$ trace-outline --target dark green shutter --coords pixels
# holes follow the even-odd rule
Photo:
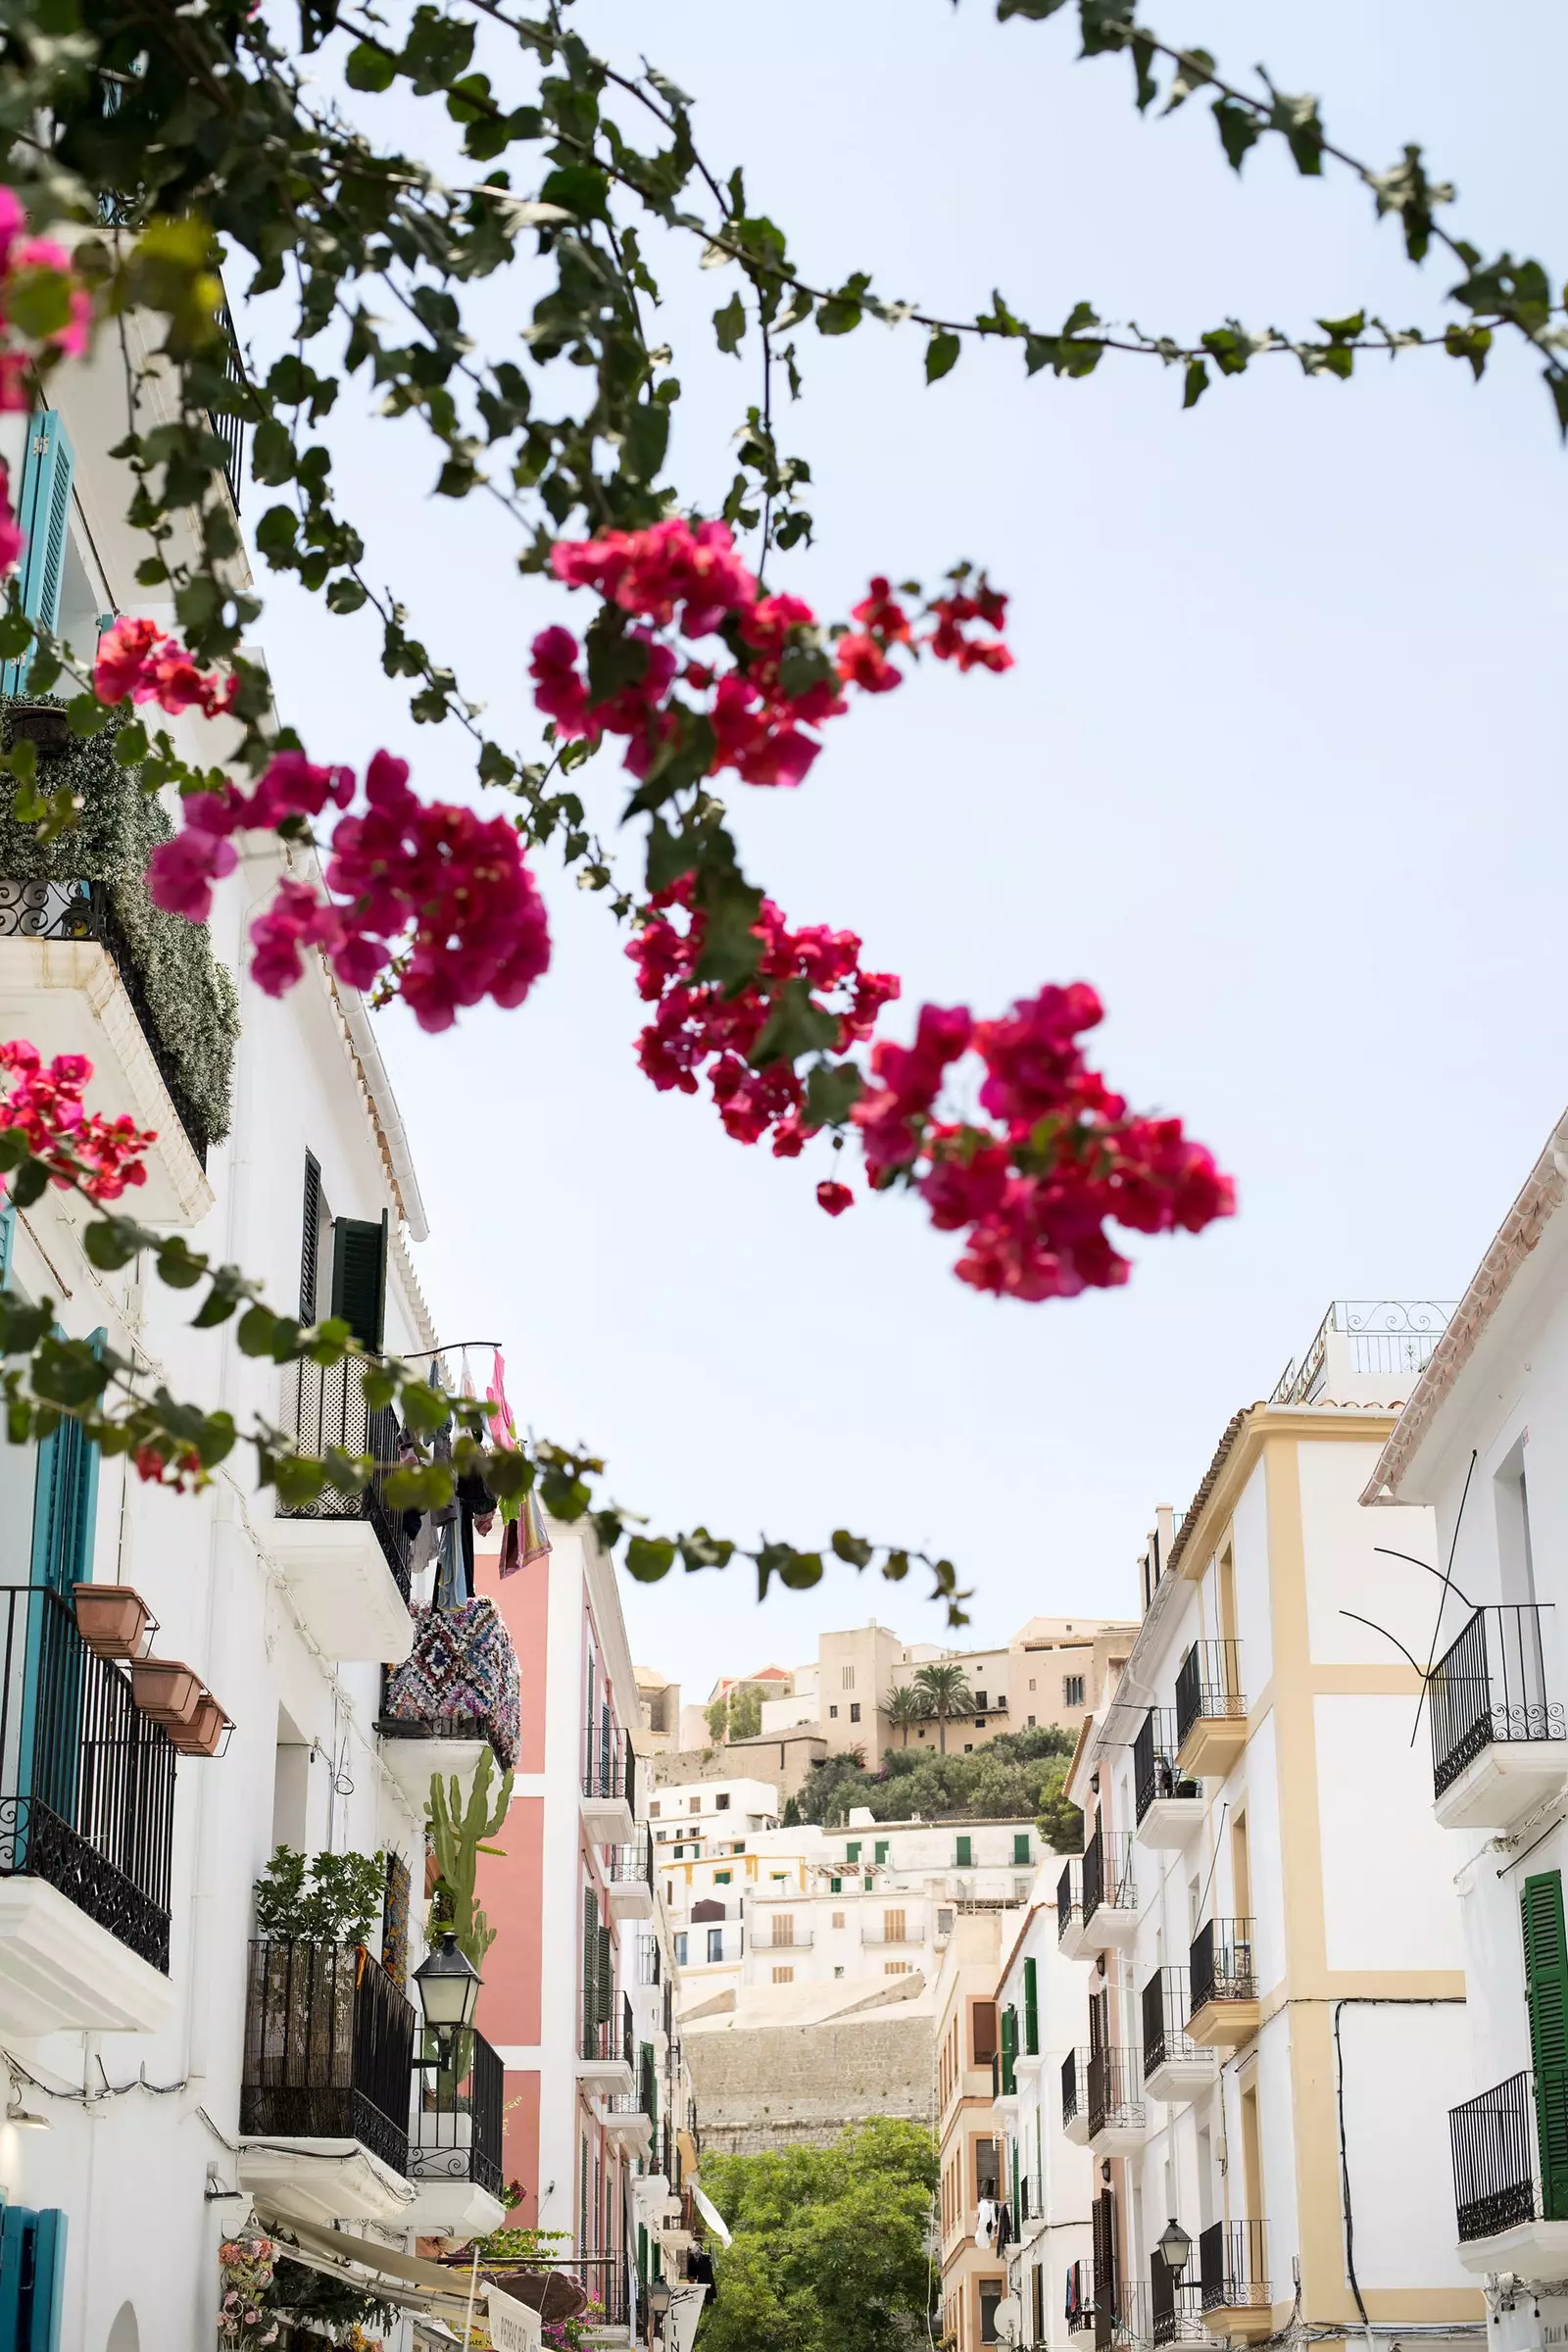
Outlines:
[[[600,1924],[598,1928],[597,1978],[597,2010],[598,2022],[604,2025],[612,2025],[613,2018],[613,1958],[611,1933],[607,1926]]]
[[[964,1868],[972,1866],[972,1847],[970,1836],[958,1836],[956,1839],[956,1867]]]
[[[1017,2053],[1017,2011],[1010,2003],[1003,2012],[1001,2023],[1001,2085],[1004,2095],[1013,2095],[1015,2091],[1015,2060]]]
[[[859,1861],[861,1850],[861,1841],[854,1841],[847,1844],[845,1858],[847,1863],[854,1864]]]
[[[1015,1865],[1027,1865],[1031,1859],[1029,1836],[1027,1832],[1013,1834],[1013,1861]]]
[[[889,1840],[879,1840],[875,1842],[874,1853],[874,1860],[877,1865],[885,1864],[888,1859],[890,1848]]]
[[[591,1889],[584,1889],[583,1901],[582,1971],[582,2055],[589,2059],[597,2053],[597,1996],[598,1916],[596,1900]]]
[[[1024,1994],[1025,2053],[1031,2056],[1039,2056],[1038,1976],[1036,1959],[1027,1958],[1023,1969]]]
[[[41,411],[29,417],[27,443],[16,512],[25,537],[20,581],[22,608],[26,616],[53,633],[59,624],[72,497],[74,452],[57,412]],[[24,671],[31,668],[31,652],[6,663],[0,675],[0,691],[14,695],[22,690]]]
[[[1554,1871],[1527,1879],[1520,1897],[1542,2177],[1543,2219],[1568,2220],[1568,1952],[1560,1873]]]
[[[302,1324],[311,1325],[318,1320],[318,1265],[321,1198],[320,1169],[313,1154],[307,1152],[305,1163],[300,1280],[299,1317]]]
[[[362,1347],[379,1353],[383,1341],[388,1223],[385,1211],[378,1223],[348,1218],[334,1220],[331,1314],[347,1322]]]

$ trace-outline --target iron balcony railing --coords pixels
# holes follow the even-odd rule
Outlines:
[[[1259,1997],[1254,1958],[1254,1923],[1250,1918],[1214,1919],[1201,1926],[1190,1948],[1191,2016],[1213,2001],[1254,2001]]]
[[[1084,1854],[1082,1870],[1082,1916],[1086,1929],[1102,1906],[1135,1912],[1139,1906],[1133,1871],[1133,1839],[1129,1833],[1106,1832],[1102,1828],[1097,1828]]]
[[[1269,1400],[1277,1405],[1314,1402],[1337,1371],[1364,1375],[1391,1375],[1410,1383],[1430,1360],[1453,1311],[1452,1301],[1346,1300],[1333,1301],[1302,1359],[1289,1361]]]
[[[1042,2174],[1022,2172],[1019,2177],[1019,2205],[1020,2217],[1023,2222],[1042,2220],[1045,2216],[1045,2199]]]
[[[1170,2060],[1193,2058],[1200,2052],[1187,2031],[1187,2021],[1193,2010],[1189,1969],[1171,1966],[1156,1970],[1144,1985],[1141,1997],[1143,2030],[1144,2068],[1146,2077]]]
[[[1540,2219],[1568,2220],[1568,2194],[1555,2191],[1548,2201],[1543,2197],[1540,2152],[1543,2142],[1558,2148],[1568,2143],[1568,2081],[1560,2071],[1539,2082],[1527,2070],[1450,2111],[1450,2135],[1458,2236],[1462,2242],[1491,2237],[1516,2226]]]
[[[244,421],[242,416],[223,410],[208,410],[209,424],[222,447],[222,469],[235,511],[239,512],[244,447]],[[249,384],[239,353],[238,340],[226,299],[221,309],[221,320],[227,343],[225,375],[229,383],[248,394]]]
[[[410,1542],[404,1532],[403,1515],[384,1500],[385,1477],[399,1458],[397,1414],[390,1408],[370,1408],[364,1399],[361,1369],[349,1360],[326,1369],[303,1359],[284,1375],[284,1415],[302,1452],[319,1460],[331,1448],[381,1463],[364,1492],[344,1494],[328,1486],[315,1500],[280,1511],[287,1518],[363,1521],[370,1526],[403,1599],[409,1602],[412,1587]]]
[[[628,2259],[621,2253],[591,2252],[551,2257],[529,2257],[529,2268],[554,2272],[575,2280],[588,2295],[588,2305],[580,2320],[582,2333],[589,2338],[604,2328],[628,2327],[631,2311]]]
[[[1069,1862],[1064,1865],[1058,1880],[1057,1890],[1058,1939],[1064,1937],[1073,1924],[1082,1918],[1082,1872],[1080,1864]]]
[[[127,1948],[167,1975],[170,1963],[171,1877],[175,1753],[165,1730],[136,1707],[127,1668],[94,1654],[82,1641],[71,1606],[48,1587],[0,1587],[3,1673],[0,1689],[0,1877],[30,1877],[47,1882]]]
[[[640,1827],[632,1842],[604,1848],[606,1880],[614,1885],[633,1885],[640,1881],[645,1882],[651,1893],[655,1886],[652,1850],[647,1829]]]
[[[1157,2252],[1152,2260],[1149,2299],[1151,2340],[1156,2346],[1177,2342],[1213,2343],[1202,2327],[1200,2283],[1194,2279],[1178,2279]]]
[[[410,2148],[409,2177],[423,2180],[469,2180],[498,2197],[503,2193],[503,2130],[505,2099],[505,2068],[501,2057],[475,2029],[461,2036],[457,2067],[449,2072],[426,2066],[416,2071],[417,2113]]]
[[[107,886],[103,881],[60,880],[0,880],[0,937],[21,937],[51,941],[85,940],[102,946],[117,970],[143,1036],[192,1151],[204,1165],[212,1140],[206,1120],[194,1104],[143,987],[138,960],[115,914]]]
[[[1508,1604],[1478,1607],[1435,1668],[1430,1679],[1430,1708],[1435,1795],[1440,1796],[1489,1744],[1566,1740],[1568,1732],[1563,1703],[1547,1696],[1540,1604]]]
[[[1137,2048],[1109,2047],[1091,2051],[1088,2067],[1088,2128],[1091,2141],[1107,2128],[1137,2129],[1145,2120],[1142,2058]]]
[[[416,2011],[364,1946],[262,1938],[250,1945],[239,2130],[244,2136],[356,2139],[399,2175],[409,2172],[410,2084],[414,2059]]]
[[[1176,1682],[1176,1725],[1178,1747],[1199,1721],[1219,1718],[1245,1718],[1248,1712],[1247,1700],[1242,1694],[1238,1641],[1202,1641],[1190,1646],[1182,1662]]]
[[[1200,2292],[1202,2309],[1267,2309],[1272,2301],[1267,2268],[1265,2223],[1255,2220],[1216,2222],[1200,2232],[1199,2242]]]
[[[923,1943],[926,1936],[925,1923],[918,1919],[911,1919],[899,1932],[890,1932],[884,1920],[873,1926],[863,1926],[861,1932],[861,1942],[867,1944],[899,1945]]]
[[[619,1798],[624,1800],[629,1810],[635,1812],[635,1758],[629,1735],[606,1724],[597,1732],[589,1731],[584,1757],[583,1793],[588,1800],[603,1802]]]
[[[752,1939],[753,1951],[784,1951],[812,1948],[814,1930],[795,1926],[792,1933],[778,1934],[778,1924],[762,1921],[754,1925]]]
[[[1141,1824],[1156,1798],[1190,1797],[1200,1794],[1200,1784],[1182,1773],[1176,1759],[1179,1745],[1175,1710],[1151,1708],[1134,1741],[1134,1768],[1136,1819]]]
[[[1062,2122],[1064,2129],[1075,2122],[1080,2113],[1087,2114],[1088,2090],[1088,2071],[1091,2053],[1083,2046],[1068,2052],[1061,2066],[1061,2102]]]

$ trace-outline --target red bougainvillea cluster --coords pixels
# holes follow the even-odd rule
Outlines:
[[[1100,999],[1090,986],[1046,987],[1001,1020],[974,1022],[966,1008],[922,1007],[912,1047],[878,1042],[871,1054],[872,1084],[853,1108],[873,1189],[912,1181],[940,1231],[966,1230],[966,1248],[956,1268],[961,1280],[983,1291],[1033,1301],[1124,1283],[1131,1267],[1104,1233],[1107,1218],[1140,1232],[1197,1231],[1235,1210],[1235,1188],[1203,1147],[1185,1138],[1181,1120],[1137,1117],[1086,1063],[1078,1039],[1103,1017]],[[972,1049],[986,1068],[978,1099],[991,1124],[941,1119],[935,1111],[950,1067]]]
[[[147,618],[120,617],[99,641],[95,658],[94,692],[99,701],[110,706],[129,699],[137,705],[154,703],[172,715],[196,707],[209,716],[219,716],[231,706],[238,688],[238,679],[221,680],[217,674],[201,672],[181,644]]]
[[[319,948],[344,984],[365,991],[390,972],[390,992],[401,996],[424,1030],[450,1028],[459,1009],[488,997],[508,1008],[520,1003],[550,962],[546,910],[512,824],[455,805],[423,803],[408,789],[408,763],[378,751],[366,773],[364,811],[337,817],[324,869],[328,897],[312,883],[286,878],[251,930],[254,979],[267,994],[280,996],[304,975],[303,950]],[[346,810],[356,792],[352,768],[317,766],[297,752],[276,755],[250,793],[230,781],[222,792],[194,795],[183,802],[184,830],[155,851],[147,870],[150,894],[164,908],[203,921],[211,911],[213,883],[237,864],[233,835],[251,829],[300,829],[330,808]]]
[[[785,989],[794,982],[821,1022],[822,1050],[835,1054],[867,1038],[881,1009],[901,993],[898,977],[859,968],[860,941],[853,933],[812,926],[791,932],[778,908],[765,899],[753,929],[763,945],[757,973],[734,992],[696,977],[708,933],[705,915],[693,906],[692,881],[685,877],[656,897],[648,918],[626,952],[636,965],[640,995],[659,1008],[637,1043],[639,1063],[657,1088],[695,1094],[705,1073],[727,1134],[749,1145],[770,1134],[773,1154],[789,1158],[801,1152],[809,1132],[805,1090],[788,1049],[755,1066],[753,1060]]]
[[[0,185],[0,412],[26,412],[34,405],[27,374],[42,362],[61,356],[81,356],[87,348],[92,306],[87,292],[74,274],[69,254],[53,240],[25,236],[26,215],[14,189]],[[9,469],[0,461],[0,574],[10,569],[20,559],[25,541],[10,502]]]
[[[82,1097],[94,1065],[79,1054],[58,1055],[46,1066],[36,1049],[24,1039],[0,1043],[0,1068],[14,1081],[0,1104],[0,1127],[22,1130],[30,1152],[48,1164],[57,1187],[78,1182],[89,1197],[102,1203],[121,1198],[128,1187],[144,1184],[146,1175],[142,1154],[157,1141],[156,1131],[140,1131],[126,1115],[110,1120],[85,1110]]]
[[[736,553],[727,525],[672,518],[641,532],[608,532],[588,541],[556,543],[552,568],[568,587],[587,587],[635,623],[616,644],[608,681],[596,693],[592,646],[585,673],[577,638],[558,624],[536,635],[531,650],[536,706],[565,741],[626,737],[625,767],[642,778],[678,733],[681,714],[703,718],[712,734],[704,773],[729,769],[758,787],[800,785],[822,747],[814,731],[848,709],[844,687],[881,694],[902,682],[893,650],[928,650],[961,667],[1007,668],[1012,659],[1002,639],[969,634],[976,624],[1001,627],[1007,600],[980,581],[972,595],[960,587],[924,605],[914,622],[882,578],[853,612],[858,627],[825,641],[811,608],[795,596],[766,594]],[[707,638],[719,641],[699,660],[685,648]]]

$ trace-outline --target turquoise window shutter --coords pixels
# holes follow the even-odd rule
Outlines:
[[[27,2352],[59,2352],[65,2281],[65,2266],[68,2215],[61,2209],[47,2209],[37,2212],[34,2232],[30,2325],[25,2340]]]
[[[8,1203],[0,1213],[0,1290],[9,1287],[13,1253],[16,1212],[14,1207]]]
[[[59,2352],[65,2273],[67,2215],[58,2209],[35,2210],[8,2204],[0,2228],[0,2345],[8,2352]]]
[[[26,616],[53,633],[59,626],[74,463],[74,452],[59,413],[40,410],[29,418],[27,445],[16,512],[26,539],[20,578],[22,608]],[[30,655],[6,663],[0,675],[0,690],[12,695],[21,691]]]

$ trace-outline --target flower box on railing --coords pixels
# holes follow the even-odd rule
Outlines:
[[[77,1629],[89,1649],[98,1657],[129,1661],[143,1657],[159,1623],[144,1598],[129,1586],[84,1583],[74,1586],[73,1598]]]

